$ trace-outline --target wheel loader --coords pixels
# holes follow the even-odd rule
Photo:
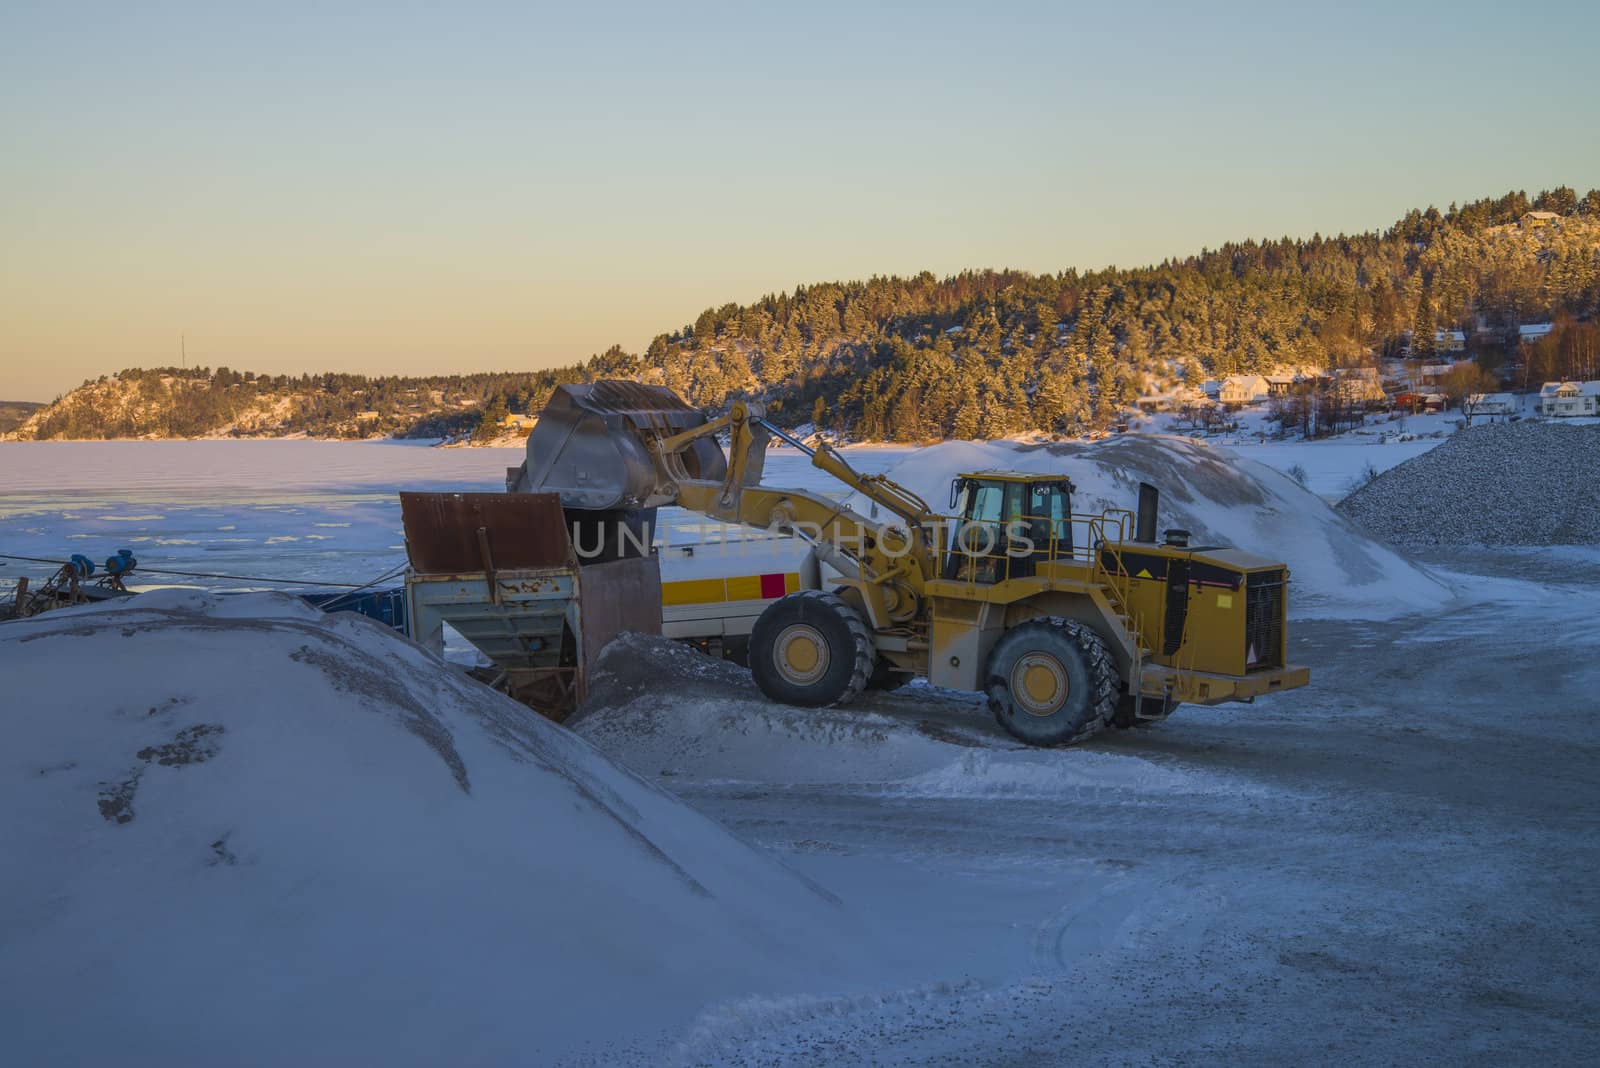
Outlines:
[[[1183,530],[1156,537],[1157,490],[1141,484],[1138,509],[1074,514],[1071,475],[998,470],[961,473],[952,481],[949,516],[886,476],[860,474],[826,442],[809,446],[768,421],[760,404],[739,400],[712,420],[667,389],[625,381],[559,386],[529,436],[525,463],[508,471],[507,490],[559,494],[581,553],[614,557],[649,553],[655,509],[667,505],[805,540],[835,576],[826,589],[777,590],[751,631],[747,659],[756,684],[770,700],[801,706],[843,705],[870,687],[891,687],[920,676],[937,686],[985,693],[998,723],[1023,742],[1046,747],[1081,742],[1109,724],[1132,727],[1164,718],[1181,704],[1239,701],[1308,684],[1308,669],[1286,663],[1287,566],[1234,548],[1190,546]],[[774,437],[808,454],[813,465],[872,503],[873,519],[817,491],[771,487],[761,481],[767,449]]]

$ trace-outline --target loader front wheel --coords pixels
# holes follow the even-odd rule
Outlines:
[[[769,605],[754,625],[749,646],[749,662],[754,680],[767,698],[787,704],[816,707],[848,703],[866,687],[877,657],[869,632],[859,613],[836,594],[818,590],[806,590],[785,596]]]
[[[999,639],[990,656],[987,687],[988,703],[999,724],[1021,741],[1040,746],[1071,745],[1086,739],[1105,727],[1116,711],[1119,683],[1115,662],[1103,639],[1093,629],[1078,621],[1059,618],[1040,618],[1018,624]]]

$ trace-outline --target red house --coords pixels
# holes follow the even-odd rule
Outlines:
[[[1448,400],[1441,394],[1416,391],[1407,391],[1394,395],[1394,408],[1412,414],[1441,412],[1445,410]]]

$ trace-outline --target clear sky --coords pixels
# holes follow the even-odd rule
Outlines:
[[[185,331],[191,361],[278,373],[328,369],[405,373],[538,367],[582,358],[617,341],[634,350],[704,309],[815,281],[991,266],[1037,270],[1143,264],[1234,239],[1382,228],[1410,207],[1553,185],[1600,186],[1600,4],[1384,3],[1294,5],[910,3],[655,4],[39,4],[0,2],[0,399],[44,399],[106,370],[176,362]]]

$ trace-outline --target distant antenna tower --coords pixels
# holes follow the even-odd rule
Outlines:
[[[186,333],[180,333],[180,348],[181,354],[182,366],[185,370],[187,366],[186,353]]]

